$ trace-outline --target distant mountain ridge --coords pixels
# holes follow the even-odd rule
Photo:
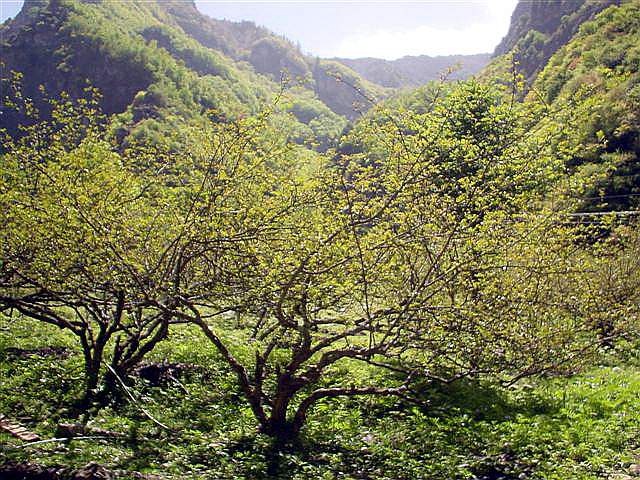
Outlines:
[[[449,80],[465,79],[481,71],[489,62],[491,58],[491,54],[478,54],[474,55],[456,55],[431,57],[427,55],[413,56],[407,56],[394,60],[386,60],[375,58],[359,58],[355,59],[339,58],[332,59],[352,69],[371,82],[391,88],[414,87],[422,85],[428,82],[445,78]]]

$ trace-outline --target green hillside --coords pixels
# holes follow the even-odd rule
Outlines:
[[[582,25],[577,35],[554,55],[535,81],[533,87],[554,108],[570,108],[574,113],[573,141],[579,146],[568,167],[589,187],[583,190],[584,200],[582,207],[588,210],[637,210],[639,205],[640,177],[640,3],[635,0],[607,9],[593,20]]]
[[[294,47],[264,29],[246,23],[237,25],[212,20],[199,14],[192,3],[180,2],[83,2],[71,0],[28,1],[16,19],[3,26],[2,58],[5,81],[10,80],[10,71],[22,72],[24,95],[36,99],[40,96],[40,85],[53,99],[63,91],[75,98],[81,97],[86,87],[96,87],[102,95],[101,108],[108,114],[119,114],[116,123],[122,137],[159,139],[168,131],[200,124],[208,118],[224,121],[255,113],[278,102],[277,110],[294,113],[281,119],[292,129],[292,138],[296,141],[325,148],[337,138],[347,121],[341,115],[353,118],[357,115],[351,104],[364,98],[356,89],[371,97],[384,91],[368,84],[351,71],[346,76],[353,85],[346,88],[320,66],[313,71],[321,85],[314,94],[314,79],[301,90],[288,88],[298,83],[298,74],[307,75],[311,70]],[[3,125],[13,131],[20,120],[5,108]],[[333,99],[332,112],[317,97]],[[275,53],[262,47],[270,42],[281,47]],[[291,79],[281,80],[280,69],[290,70]],[[255,69],[244,60],[254,60]],[[41,100],[38,105],[46,110],[45,103]]]
[[[544,100],[548,110],[560,113],[565,130],[562,147],[572,150],[566,161],[567,184],[557,195],[574,199],[578,210],[585,212],[637,210],[640,179],[638,175],[639,135],[638,113],[640,105],[636,91],[639,78],[638,45],[640,41],[638,26],[640,4],[635,0],[628,0],[618,5],[614,2],[562,2],[553,10],[543,2],[521,2],[514,13],[512,27],[496,52],[508,52],[497,56],[482,75],[487,79],[498,77],[507,84],[512,83],[514,73],[522,76],[526,83],[523,94],[527,94],[527,101]],[[545,121],[537,126],[544,129]]]
[[[512,17],[509,31],[495,50],[494,56],[504,55],[516,49],[517,53],[515,58],[526,78],[531,79],[544,67],[550,58],[560,47],[569,42],[579,29],[581,24],[593,18],[596,14],[612,5],[620,4],[620,0],[588,0],[584,1],[566,0],[534,0],[532,1],[520,1],[517,5]]]

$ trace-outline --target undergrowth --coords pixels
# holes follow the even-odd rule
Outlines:
[[[395,398],[340,399],[318,404],[310,416],[302,440],[283,446],[256,432],[256,424],[235,383],[235,377],[224,368],[209,344],[194,331],[186,328],[176,332],[155,350],[150,361],[184,365],[181,375],[154,385],[140,378],[133,378],[126,393],[85,419],[88,426],[119,435],[88,434],[86,439],[52,441],[27,445],[5,433],[0,433],[0,464],[10,460],[77,467],[94,460],[115,471],[153,473],[176,479],[341,479],[364,480],[429,479],[592,479],[625,478],[640,453],[640,368],[630,345],[601,357],[600,365],[572,377],[550,377],[522,382],[508,389],[470,381],[444,386],[424,384],[419,391],[424,402],[421,407]],[[58,331],[20,321],[5,321],[0,330],[0,413],[20,422],[45,440],[56,438],[58,424],[78,421],[70,415],[70,408],[82,387],[82,364],[71,339]],[[377,374],[354,364],[348,375]],[[45,349],[31,354],[17,349],[32,350]]]

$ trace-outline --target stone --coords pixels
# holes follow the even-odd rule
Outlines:
[[[90,462],[90,463],[76,471],[73,477],[72,476],[73,480],[115,480],[115,475],[110,471],[101,465],[95,462]]]

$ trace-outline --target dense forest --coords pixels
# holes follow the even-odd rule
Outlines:
[[[201,14],[191,1],[28,0],[19,15],[1,25],[0,274],[0,479],[342,479],[365,480],[428,479],[630,479],[640,476],[640,235],[637,229],[640,193],[640,0],[520,0],[512,16],[510,29],[492,56],[452,57],[468,66],[447,76],[447,57],[397,60],[314,58],[288,39],[253,23],[211,19]]]

